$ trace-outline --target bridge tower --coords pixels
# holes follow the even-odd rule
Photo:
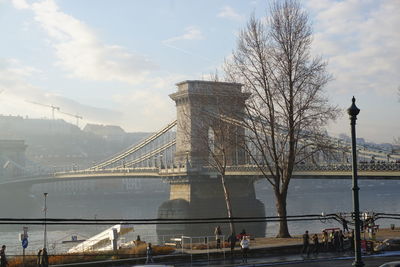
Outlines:
[[[207,161],[209,156],[209,142],[213,134],[210,130],[213,123],[223,123],[219,116],[223,116],[229,119],[241,120],[244,113],[244,104],[249,95],[241,91],[241,84],[233,83],[205,81],[184,81],[177,84],[179,90],[169,96],[175,101],[177,110],[177,122],[176,145],[175,163],[183,165],[190,161],[190,167],[195,168],[207,165]],[[229,148],[228,155],[228,165],[233,165],[244,164],[244,152],[237,144],[242,143],[244,136],[244,129],[236,128],[235,130],[223,135],[230,135],[224,137],[225,142],[231,142],[232,144],[224,146]],[[212,140],[217,142],[221,140]]]
[[[225,147],[228,151],[226,155],[228,166],[245,164],[245,154],[238,144],[244,141],[244,129],[237,123],[232,131],[225,132],[223,140],[216,135],[210,134],[210,129],[215,129],[213,123],[223,123],[220,118],[225,118],[224,123],[237,122],[241,120],[244,113],[245,101],[250,95],[241,91],[241,84],[234,83],[203,81],[185,81],[177,84],[178,91],[169,96],[175,101],[177,110],[177,126],[175,164],[180,165],[186,165],[187,175],[168,179],[170,186],[170,199],[162,204],[158,210],[158,217],[165,219],[204,218],[227,218],[227,213],[223,190],[219,177],[207,174],[202,167],[210,165],[210,139],[214,139],[213,142],[229,142]],[[230,195],[234,217],[260,217],[265,216],[265,208],[263,203],[256,198],[254,183],[254,177],[238,178],[229,177],[226,182]],[[157,235],[183,234],[193,236],[213,235],[213,228],[217,225],[203,224],[182,225],[157,225]],[[253,235],[261,236],[265,235],[266,223],[258,223],[236,224],[236,231],[239,232],[244,228]],[[230,235],[227,224],[221,226],[226,237]]]

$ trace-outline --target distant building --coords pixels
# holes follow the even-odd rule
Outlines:
[[[20,116],[14,116],[10,115],[8,116],[0,115],[0,127],[2,131],[0,134],[0,138],[8,138],[10,139],[14,138],[25,139],[24,137],[28,132],[29,135],[70,134],[77,134],[81,130],[76,126],[66,122],[64,120],[60,119],[53,120],[49,119],[42,119],[24,118]]]
[[[92,124],[86,124],[86,125],[83,130],[85,132],[92,133],[105,139],[109,141],[113,141],[122,142],[126,136],[126,132],[119,126],[112,125]]]

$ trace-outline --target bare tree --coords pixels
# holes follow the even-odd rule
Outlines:
[[[203,115],[205,120],[209,121],[209,128],[207,136],[204,136],[204,144],[209,153],[208,164],[217,172],[220,177],[221,183],[223,189],[228,218],[233,218],[233,212],[230,195],[226,179],[226,169],[228,165],[233,165],[233,160],[235,157],[234,150],[237,133],[237,127],[234,125],[223,121],[217,116],[223,114],[220,109],[216,114],[207,114],[206,111]],[[231,233],[236,233],[233,221],[230,219],[230,229]]]
[[[327,140],[323,126],[331,119],[335,119],[339,112],[337,107],[329,105],[328,100],[324,95],[323,89],[330,79],[330,75],[326,71],[327,64],[319,57],[311,58],[310,51],[312,40],[312,31],[307,13],[302,8],[297,0],[274,1],[270,8],[270,13],[267,22],[257,19],[253,15],[245,27],[240,33],[236,48],[231,59],[226,61],[225,68],[228,80],[242,83],[244,87],[251,95],[247,102],[246,108],[247,116],[244,122],[249,133],[245,144],[250,157],[259,168],[272,187],[275,195],[277,213],[280,218],[280,225],[277,237],[290,237],[287,221],[287,214],[286,203],[288,190],[293,171],[296,164],[312,158],[320,151],[332,146]]]
[[[398,86],[397,90],[398,100],[400,103],[400,86]],[[394,139],[395,143],[400,145],[400,137]]]

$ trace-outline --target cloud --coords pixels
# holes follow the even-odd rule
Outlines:
[[[84,117],[84,121],[104,123],[117,123],[116,118],[121,118],[121,113],[118,111],[107,109],[94,107],[80,103],[76,101],[62,96],[47,92],[33,85],[27,81],[32,76],[37,74],[41,75],[42,71],[29,66],[25,66],[16,59],[0,59],[0,114],[28,116],[30,117],[51,118],[51,109],[47,107],[31,103],[34,102],[47,105],[54,105],[60,107],[63,112],[82,115]],[[61,118],[75,124],[75,119],[69,116],[64,115],[60,113],[56,113],[56,118]]]
[[[11,1],[13,5],[16,9],[26,9],[30,8],[30,5],[24,0],[13,0]]]
[[[8,88],[7,93],[8,97],[13,100],[6,108],[0,107],[0,112],[9,110],[13,110],[13,114],[19,114],[37,117],[50,117],[51,113],[49,108],[27,103],[26,100],[60,107],[62,111],[83,116],[85,122],[122,125],[126,130],[133,131],[137,130],[152,131],[167,123],[175,117],[173,101],[167,95],[168,89],[179,80],[183,79],[182,75],[172,74],[159,70],[157,65],[143,56],[129,51],[123,47],[116,45],[106,45],[101,42],[91,28],[81,21],[61,11],[54,0],[44,0],[28,6],[33,12],[35,19],[49,37],[49,42],[54,51],[57,58],[56,64],[66,71],[71,78],[78,78],[93,81],[114,81],[127,83],[127,85],[117,85],[118,88],[129,88],[129,91],[120,90],[118,94],[112,96],[113,92],[109,90],[109,105],[116,109],[97,108],[63,96],[42,90],[27,82],[32,73],[40,71],[26,66],[13,66],[8,63],[7,67],[0,71],[0,77],[9,76],[9,84],[16,84],[11,87],[6,84],[6,80],[0,81],[0,88]],[[188,27],[183,35],[170,40],[197,40],[204,39],[201,31],[195,27]],[[76,119],[72,117],[56,113],[57,116],[74,123]],[[77,81],[78,86],[81,81]]]
[[[30,7],[35,15],[35,19],[50,37],[50,43],[54,49],[58,60],[56,64],[68,72],[70,76],[93,81],[118,81],[133,84],[138,84],[147,78],[150,72],[158,68],[156,64],[144,56],[127,51],[125,48],[115,45],[107,45],[102,43],[91,29],[86,24],[71,16],[60,11],[56,3],[52,0],[45,0],[33,3]],[[14,0],[19,7],[23,1],[19,0]]]
[[[173,43],[177,41],[184,40],[200,40],[204,39],[204,37],[201,31],[197,27],[193,26],[188,26],[190,27],[185,28],[185,33],[181,35],[167,39],[163,41],[164,44],[168,44]]]
[[[119,106],[121,110],[124,110],[123,115],[121,119],[123,128],[128,129],[131,131],[157,131],[176,118],[175,106],[172,100],[169,99],[168,95],[163,93],[145,90],[138,90],[127,94],[122,94],[114,95],[113,99]],[[134,107],[132,107],[132,103],[136,103]]]
[[[348,107],[352,95],[356,95],[363,113],[359,120],[359,131],[363,137],[378,141],[392,142],[400,129],[398,121],[399,103],[395,101],[396,89],[400,83],[399,77],[400,69],[400,32],[397,28],[400,24],[400,2],[396,0],[384,0],[380,1],[366,0],[309,0],[305,2],[307,8],[315,15],[313,23],[315,32],[314,37],[313,50],[314,54],[321,55],[328,60],[328,70],[333,74],[334,80],[326,87],[332,96],[333,100],[344,108]],[[344,116],[331,128],[335,132],[343,132],[348,122],[348,117]],[[386,113],[385,121],[381,119],[382,113]]]
[[[197,27],[193,26],[188,26],[190,27],[185,28],[185,33],[181,35],[163,40],[162,43],[164,45],[175,50],[187,55],[194,56],[201,59],[205,61],[212,62],[212,60],[198,53],[195,53],[183,48],[176,46],[175,43],[179,41],[186,40],[201,40],[205,39],[201,31]]]
[[[344,93],[349,89],[361,92],[376,91],[382,94],[394,94],[396,87],[399,83],[398,73],[400,72],[400,54],[398,50],[400,46],[400,32],[397,28],[400,23],[400,3],[396,0],[375,1],[367,0],[346,0],[342,1],[323,1],[314,6],[311,1],[307,2],[308,7],[318,12],[314,22],[316,29],[314,41],[314,51],[327,57],[329,61],[329,68],[335,77],[335,81],[330,85]]]
[[[236,12],[232,7],[228,6],[224,6],[217,15],[217,17],[229,19],[237,21],[242,21],[244,20],[244,16]]]

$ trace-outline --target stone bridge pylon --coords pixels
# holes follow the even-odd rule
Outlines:
[[[208,144],[213,136],[210,132],[210,125],[213,115],[239,119],[237,114],[244,114],[244,104],[249,95],[242,92],[240,84],[220,82],[200,81],[185,81],[177,84],[179,90],[169,96],[176,102],[177,114],[177,125],[175,163],[181,165],[187,165],[187,175],[180,178],[170,179],[170,199],[159,206],[158,217],[163,219],[206,218],[227,218],[227,212],[220,177],[206,175],[200,171],[203,166],[207,166],[210,155]],[[265,208],[263,203],[256,198],[254,184],[255,178],[242,177],[227,179],[227,185],[231,199],[233,213],[233,217],[265,217]],[[157,225],[157,235],[181,234],[195,236],[212,235],[216,224],[190,224],[186,225]],[[258,223],[236,224],[236,231],[240,232],[243,228],[249,233],[256,236],[265,236],[266,225],[263,221]],[[245,152],[237,145],[231,145],[228,154],[228,165],[244,164]],[[242,141],[244,129],[237,129],[230,134],[236,136],[229,136],[229,140],[237,140],[236,144]],[[221,226],[225,237],[230,235],[228,224]],[[212,140],[216,142],[221,140]]]

